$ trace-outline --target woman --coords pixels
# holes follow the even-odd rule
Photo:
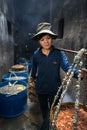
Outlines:
[[[46,119],[48,119],[49,109],[52,104],[54,97],[55,96],[57,91],[61,84],[60,69],[61,67],[66,73],[69,70],[70,66],[70,65],[66,56],[64,52],[57,49],[52,45],[53,41],[53,40],[57,38],[57,34],[53,33],[51,30],[51,24],[49,23],[39,23],[37,27],[36,33],[33,37],[34,40],[38,41],[39,45],[40,43],[40,48],[35,51],[33,55],[33,62],[31,76],[30,83],[31,81],[33,82],[36,78],[35,87],[36,93],[37,93],[40,105],[44,121]],[[74,76],[75,77],[77,77],[78,73],[77,70]],[[61,93],[60,94],[61,96]],[[58,100],[57,101],[58,103]]]

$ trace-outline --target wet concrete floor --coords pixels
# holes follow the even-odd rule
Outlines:
[[[20,116],[13,118],[0,118],[0,130],[40,130],[41,125],[43,121],[42,116],[40,110],[39,104],[36,102],[31,102],[29,98],[28,99],[28,110]],[[63,102],[67,102],[65,101],[69,100],[71,101],[71,99],[69,95],[66,95],[63,101]]]
[[[26,112],[19,116],[14,118],[0,118],[0,130],[40,130],[41,125],[43,120],[41,114],[40,109],[38,103],[36,103],[28,101],[28,110]]]

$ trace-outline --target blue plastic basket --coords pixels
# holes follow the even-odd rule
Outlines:
[[[11,72],[13,73],[4,74],[2,77],[2,81],[9,81],[7,82],[12,81],[18,81],[16,80],[20,81],[24,81],[28,83],[28,74],[26,73],[20,73],[16,72],[18,73]],[[25,78],[23,79],[18,79],[16,78],[17,76],[20,77],[21,76]],[[14,78],[15,77],[15,80],[10,79],[13,77]]]
[[[22,114],[26,111],[28,107],[27,102],[27,85],[26,82],[22,81],[17,81],[16,85],[17,84],[24,85],[26,88],[26,89],[23,89],[25,90],[19,92],[19,93],[12,95],[4,94],[0,93],[0,117],[10,118],[18,116]],[[5,81],[0,83],[0,87],[4,87],[4,86],[8,85],[8,81]],[[11,81],[11,83],[14,83],[14,81]]]

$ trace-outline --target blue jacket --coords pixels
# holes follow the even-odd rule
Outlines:
[[[57,49],[52,46],[52,48],[48,56],[44,55],[41,51],[41,48],[37,49],[37,52],[36,50],[33,56],[33,62],[31,76],[34,78],[36,78],[36,83],[35,88],[37,93],[40,94],[50,94],[55,95],[58,89],[58,88],[61,84],[60,70],[60,66],[66,73],[70,67],[70,65],[66,56],[64,52]],[[77,77],[77,74],[76,75]]]

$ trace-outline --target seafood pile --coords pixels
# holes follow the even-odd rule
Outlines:
[[[57,129],[60,130],[73,130],[73,116],[75,111],[74,108],[66,108],[68,109],[60,110],[60,112],[55,123]],[[81,108],[79,110],[78,117],[77,130],[87,130],[87,111],[83,111],[85,110]]]

